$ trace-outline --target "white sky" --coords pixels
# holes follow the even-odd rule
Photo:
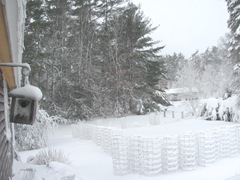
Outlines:
[[[160,45],[165,45],[165,48],[163,49],[161,54],[171,54],[174,52],[181,52],[187,57],[194,53],[197,49],[201,52],[203,52],[210,46],[218,44],[220,37],[224,36],[225,33],[229,31],[227,27],[228,14],[225,0],[132,0],[136,5],[140,4],[145,16],[148,17],[152,20],[152,25],[155,26],[160,25],[157,30],[153,32],[151,37],[155,40],[159,40],[161,41]]]

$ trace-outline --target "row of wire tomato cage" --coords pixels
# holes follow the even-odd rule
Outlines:
[[[223,158],[237,156],[240,152],[240,124],[227,125],[198,132],[186,132],[170,135],[151,137],[146,137],[138,135],[125,135],[120,129],[83,123],[72,126],[72,134],[74,138],[85,140],[90,140],[102,147],[104,151],[112,156],[113,168],[114,175],[139,174],[149,176],[155,176],[155,175],[172,173],[183,170],[189,171],[197,168],[200,166],[208,166]]]

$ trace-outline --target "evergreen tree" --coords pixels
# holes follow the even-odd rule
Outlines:
[[[167,55],[161,58],[165,61],[166,67],[166,76],[168,80],[169,84],[168,86],[171,87],[173,82],[174,83],[177,80],[178,76],[177,72],[179,72],[183,67],[187,61],[184,56],[184,55],[180,53],[178,55],[177,53],[173,53],[173,55]]]
[[[50,32],[50,28],[49,27],[50,23],[47,20],[47,16],[45,12],[45,10],[44,3],[40,0],[29,0],[26,6],[26,14],[27,14],[25,22],[25,34],[24,43],[25,49],[23,55],[23,60],[30,64],[32,68],[32,72],[31,76],[33,84],[37,81],[41,89],[44,89],[44,82],[47,78],[42,75],[42,72],[46,72],[46,65],[44,59],[49,55],[44,48],[44,36]]]
[[[105,45],[109,48],[107,56],[109,66],[109,76],[108,80],[109,84],[108,89],[112,89],[113,100],[114,98],[116,99],[112,102],[116,102],[117,112],[119,112],[119,109],[126,109],[125,106],[130,107],[134,98],[140,100],[147,95],[145,91],[147,83],[146,81],[148,74],[147,68],[148,64],[148,60],[151,58],[157,57],[157,53],[164,47],[153,47],[157,42],[153,41],[149,35],[152,31],[156,29],[151,27],[150,20],[145,18],[143,14],[138,7],[131,3],[129,3],[126,8],[122,9],[115,14],[112,19],[109,20],[111,27],[108,38],[109,38],[109,43]],[[126,101],[129,101],[128,105],[126,105]]]
[[[96,116],[113,115],[121,116],[133,112],[131,109],[134,100],[140,101],[151,98],[153,90],[158,82],[164,65],[157,61],[149,61],[156,58],[158,53],[163,47],[157,46],[157,42],[148,35],[157,28],[152,28],[150,20],[146,18],[139,8],[131,3],[126,3],[126,0],[74,0],[70,1],[62,0],[29,0],[27,3],[27,20],[25,36],[25,45],[24,60],[30,64],[34,70],[31,77],[31,82],[39,86],[43,91],[45,100],[41,104],[51,114],[56,114],[73,119],[88,119]]]
[[[240,49],[240,0],[226,0],[229,14],[228,27],[230,28],[232,35],[231,39],[230,40],[231,47],[229,49],[231,53],[232,59],[233,57],[236,61],[236,63],[239,63],[240,61],[240,55],[239,57]]]

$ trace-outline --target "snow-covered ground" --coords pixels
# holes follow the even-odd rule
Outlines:
[[[48,148],[60,149],[64,151],[69,157],[71,164],[69,165],[57,162],[52,162],[47,165],[37,165],[27,164],[26,162],[29,157],[37,154],[40,150],[18,152],[23,162],[14,161],[14,175],[13,180],[28,179],[43,180],[41,179],[49,180],[60,179],[70,180],[68,179],[83,180],[136,180],[147,179],[155,180],[159,179],[164,180],[197,180],[222,180],[226,179],[233,180],[240,179],[240,153],[231,157],[219,159],[219,160],[205,167],[197,166],[196,170],[188,171],[177,170],[177,172],[169,174],[162,174],[150,177],[137,174],[133,174],[121,176],[114,175],[113,170],[112,159],[110,155],[104,152],[104,150],[93,142],[88,140],[73,139],[70,125],[64,125],[55,129],[53,134],[50,134],[50,138],[48,142]],[[228,126],[233,124],[229,122],[217,121],[207,121],[200,118],[186,118],[182,119],[181,114],[175,115],[174,120],[171,116],[170,112],[168,117],[164,119],[163,114],[153,114],[141,116],[131,116],[123,118],[119,118],[97,119],[86,123],[111,127],[120,128],[124,134],[130,135],[153,136],[159,136],[171,134],[175,134],[188,131],[196,132],[221,126]]]
[[[75,175],[75,179],[94,180],[132,180],[149,179],[153,180],[157,179],[170,180],[180,179],[187,180],[197,179],[206,180],[206,179],[217,180],[226,179],[240,174],[240,155],[228,158],[222,159],[207,167],[199,167],[195,170],[191,171],[181,171],[171,174],[167,174],[150,177],[139,175],[135,175],[115,176],[113,173],[112,160],[111,156],[107,154],[99,147],[91,141],[83,140],[77,140],[72,138],[71,127],[66,125],[67,126],[62,126],[56,129],[53,135],[51,135],[48,144],[48,148],[60,149],[67,153],[71,162],[70,165],[54,162],[50,163],[48,166],[41,165],[43,166],[32,165],[15,161],[14,164],[15,180],[19,179],[23,179],[30,175],[29,171],[35,171],[35,180],[46,179],[44,180],[61,179],[67,176]],[[211,126],[219,126],[224,124],[228,125],[231,123],[219,122],[210,122],[198,119],[188,119],[175,123],[153,126],[137,128],[131,128],[123,130],[129,133],[134,134],[139,132],[150,135],[157,133],[172,133],[176,130],[180,131],[178,127],[184,127],[188,124],[187,130],[191,129],[195,131],[207,128]],[[40,150],[36,150],[32,151],[27,151],[19,153],[23,162],[26,162],[28,157],[36,154]],[[187,124],[185,123],[192,121],[191,123]],[[181,129],[184,131],[187,129]]]

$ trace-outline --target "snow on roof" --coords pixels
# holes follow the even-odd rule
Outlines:
[[[197,88],[190,88],[192,89],[188,88],[175,88],[171,89],[168,89],[166,90],[166,94],[177,94],[186,93],[195,92],[199,92]]]
[[[9,96],[12,97],[16,97],[29,98],[37,101],[41,100],[43,95],[42,94],[41,90],[38,87],[30,85],[26,85],[26,86],[14,89],[9,92]]]
[[[10,44],[11,48],[11,54],[13,63],[21,63],[22,61],[22,56],[24,45],[24,30],[25,26],[26,8],[26,0],[16,0],[18,1],[12,0],[6,0],[2,2],[5,5],[6,21],[8,27]],[[20,81],[20,72],[19,68],[14,68],[15,77],[16,82],[19,83]]]

